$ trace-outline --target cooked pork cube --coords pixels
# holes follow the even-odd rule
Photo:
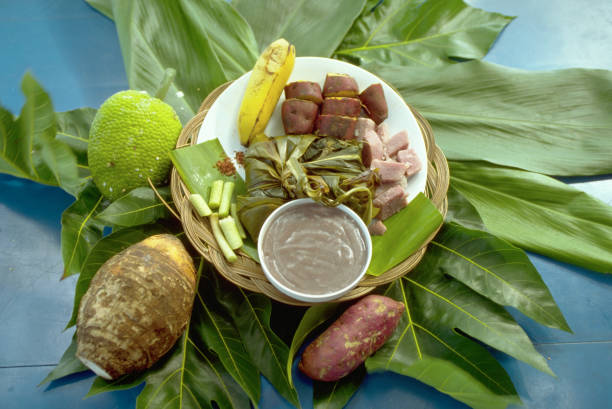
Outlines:
[[[371,162],[370,169],[378,169],[379,174],[381,183],[388,183],[399,182],[403,178],[405,178],[406,166],[402,163],[397,162],[393,161],[385,161],[376,159]]]
[[[374,122],[369,118],[363,118],[361,117],[357,119],[355,130],[355,137],[359,140],[363,140],[365,135],[368,130],[375,132],[376,126]]]
[[[313,132],[314,127],[318,112],[318,105],[315,103],[310,101],[297,99],[288,99],[283,102],[281,115],[285,131],[285,133],[290,135],[303,134],[308,134]]]
[[[330,97],[324,99],[321,110],[321,114],[336,115],[354,117],[358,117],[361,109],[361,105],[360,100],[356,98],[342,97]]]
[[[387,142],[386,145],[386,152],[388,157],[393,157],[398,151],[407,149],[409,144],[408,134],[406,130],[403,130],[393,135]]]
[[[321,104],[323,100],[321,88],[319,84],[315,82],[305,81],[296,81],[298,82],[293,82],[285,86],[284,90],[286,99],[297,99],[308,100],[313,102],[317,104]]]
[[[357,120],[356,118],[352,117],[329,115],[318,115],[316,122],[316,126],[317,134],[321,136],[329,136],[347,140],[355,138],[355,127]]]
[[[386,227],[382,222],[383,221],[374,218],[368,227],[369,233],[372,235],[382,235],[386,232],[387,228]]]
[[[359,96],[360,100],[367,109],[370,114],[370,117],[378,124],[382,123],[388,116],[388,108],[381,83],[377,83],[371,85],[363,91]]]
[[[323,90],[323,97],[357,97],[359,93],[359,88],[354,78],[346,74],[328,73],[325,80]]]
[[[407,149],[397,152],[397,161],[404,164],[406,167],[406,176],[409,177],[420,171],[422,166],[421,162],[416,153],[413,149]]]
[[[364,143],[362,150],[362,159],[364,166],[369,167],[374,159],[383,160],[384,151],[383,146],[375,131],[368,130],[362,139]]]
[[[406,195],[404,190],[400,186],[396,186],[390,189],[389,189],[383,194],[375,198],[373,202],[374,206],[380,209],[380,211],[377,217],[384,220],[391,216],[406,206]]]

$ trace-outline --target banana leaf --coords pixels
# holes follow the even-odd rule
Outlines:
[[[247,193],[238,197],[239,217],[252,238],[256,239],[266,217],[279,206],[290,200],[309,197],[328,206],[346,205],[353,210],[368,224],[372,217],[372,190],[376,182],[376,174],[365,168],[361,160],[361,143],[333,138],[318,138],[313,135],[298,135],[278,137],[265,141],[252,144],[245,154],[245,169]]]

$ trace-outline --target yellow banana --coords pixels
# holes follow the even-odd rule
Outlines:
[[[295,47],[284,39],[278,39],[269,45],[263,52],[257,61],[252,71],[241,105],[238,118],[238,126],[241,145],[248,146],[256,135],[263,133],[293,69],[295,58]]]

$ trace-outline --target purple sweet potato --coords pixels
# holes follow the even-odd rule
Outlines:
[[[289,135],[304,134],[308,134],[313,132],[314,127],[318,112],[318,105],[312,101],[296,99],[288,99],[283,102],[281,115],[285,133]]]
[[[329,115],[319,115],[317,118],[315,127],[319,136],[326,136],[349,140],[355,138],[355,128],[357,119],[353,117]]]
[[[321,381],[335,381],[349,374],[384,344],[394,331],[404,310],[403,304],[385,296],[375,295],[368,295],[350,307],[326,330],[304,350],[299,365],[299,369],[310,378]]]
[[[308,100],[313,102],[317,104],[321,104],[323,100],[321,88],[319,84],[315,82],[303,81],[297,81],[289,84],[285,86],[284,90],[286,99],[297,99]]]
[[[325,80],[323,90],[323,97],[358,97],[359,89],[355,79],[346,74],[328,73]]]
[[[388,116],[388,108],[382,87],[380,83],[376,83],[371,85],[360,93],[359,97],[369,113],[371,118],[378,124],[382,123]]]
[[[329,97],[324,99],[321,109],[321,114],[332,115],[336,115],[354,117],[358,117],[360,113],[361,109],[361,104],[360,100],[356,98],[342,97]]]

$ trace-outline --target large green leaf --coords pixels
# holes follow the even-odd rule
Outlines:
[[[612,207],[580,191],[552,178],[543,175],[476,162],[459,162],[451,161],[451,184],[465,196],[477,209],[491,233],[522,248],[566,262],[604,273],[612,273]]]
[[[68,328],[76,324],[77,315],[81,299],[89,287],[91,280],[102,265],[109,259],[116,254],[122,251],[131,245],[143,240],[152,235],[168,231],[161,225],[146,225],[122,229],[112,233],[97,242],[88,254],[82,266],[81,271],[76,285],[74,302],[72,314],[66,328]]]
[[[143,0],[113,0],[112,11],[116,26],[130,88],[145,90],[153,96],[163,77],[167,68],[174,68],[177,74],[164,100],[174,107],[183,122],[192,118],[203,100],[213,89],[251,69],[257,57],[257,48],[251,28],[227,1],[220,0],[161,2],[151,2]],[[107,3],[93,3],[104,12],[108,13]]]
[[[330,57],[334,51],[339,45],[356,18],[360,15],[367,0],[339,0],[335,1],[315,0],[284,1],[280,0],[234,0],[232,3],[253,29],[260,50],[264,49],[267,45],[279,38],[285,38],[296,47],[297,56],[315,56]]]
[[[61,248],[64,265],[64,272],[62,278],[81,272],[84,263],[89,253],[95,244],[102,238],[104,225],[96,220],[95,217],[104,207],[107,204],[98,189],[90,182],[79,195],[76,201],[63,212],[61,222]]]
[[[81,187],[76,158],[69,146],[59,140],[55,139],[56,129],[56,119],[51,100],[48,95],[30,73],[26,73],[23,78],[21,86],[25,98],[25,102],[18,118],[14,118],[12,114],[0,106],[0,172],[23,178],[27,178],[39,183],[60,187],[72,195],[76,195]]]
[[[372,62],[379,62],[395,64],[403,66],[420,66],[431,67],[450,63],[453,56],[464,59],[483,58],[501,30],[511,21],[510,17],[470,7],[461,0],[386,0],[378,4],[379,0],[369,0],[362,14],[351,29],[336,52],[337,56],[362,64]]]
[[[313,382],[313,405],[314,409],[343,409],[350,399],[359,388],[367,373],[363,364],[348,375],[334,382],[325,382],[317,381]]]
[[[56,139],[60,140],[70,147],[77,158],[78,165],[81,176],[89,174],[87,155],[89,132],[92,122],[97,112],[95,108],[80,108],[74,110],[56,113],[57,127]]]
[[[383,236],[372,236],[372,259],[367,274],[378,276],[404,260],[424,245],[425,242],[443,222],[443,217],[430,200],[424,195],[420,193],[402,210],[385,221],[387,230]]]
[[[71,343],[62,356],[59,362],[41,382],[38,386],[40,386],[48,382],[50,382],[75,373],[86,371],[89,369],[75,356],[77,347],[76,340],[76,333],[72,339]]]
[[[405,304],[406,309],[400,320],[398,327],[384,346],[365,362],[368,371],[390,370],[408,376],[413,377],[474,408],[489,409],[493,408],[504,409],[509,403],[521,403],[509,377],[503,368],[483,346],[455,332],[453,323],[445,323],[442,316],[443,312],[434,307],[436,303],[432,303],[431,294],[424,293],[405,279],[400,279],[390,285],[386,294]],[[434,272],[428,274],[433,277],[441,277]],[[451,297],[449,301],[455,301],[455,297]]]
[[[454,223],[445,225],[441,231],[430,244],[429,252],[431,260],[429,267],[454,277],[474,290],[499,304],[513,307],[542,324],[572,332],[544,282],[524,251],[503,240],[483,231],[466,229]]]
[[[95,217],[97,219],[107,224],[126,227],[135,226],[153,222],[168,215],[166,207],[159,199],[153,190],[148,187],[140,187],[133,190],[113,202]],[[172,203],[169,187],[162,187],[157,189],[160,196],[168,203]]]
[[[297,392],[289,380],[286,370],[286,365],[289,355],[289,347],[270,329],[271,300],[262,294],[248,293],[240,288],[230,287],[217,280],[217,286],[215,292],[217,298],[226,309],[230,315],[252,360],[260,371],[270,382],[281,396],[295,406],[300,407]]]
[[[451,186],[450,185],[447,193],[448,205],[447,213],[445,217],[445,222],[455,222],[467,228],[478,230],[486,230],[486,228],[483,221],[475,207],[460,193],[456,189]]]
[[[612,140],[609,136],[612,130],[612,72],[603,70],[569,69],[554,71],[529,72],[480,61],[472,61],[445,67],[422,69],[375,65],[368,67],[397,88],[407,102],[425,116],[432,125],[437,142],[448,158],[458,160],[482,160],[551,175],[588,175],[612,173],[612,161],[609,154],[612,150]]]

